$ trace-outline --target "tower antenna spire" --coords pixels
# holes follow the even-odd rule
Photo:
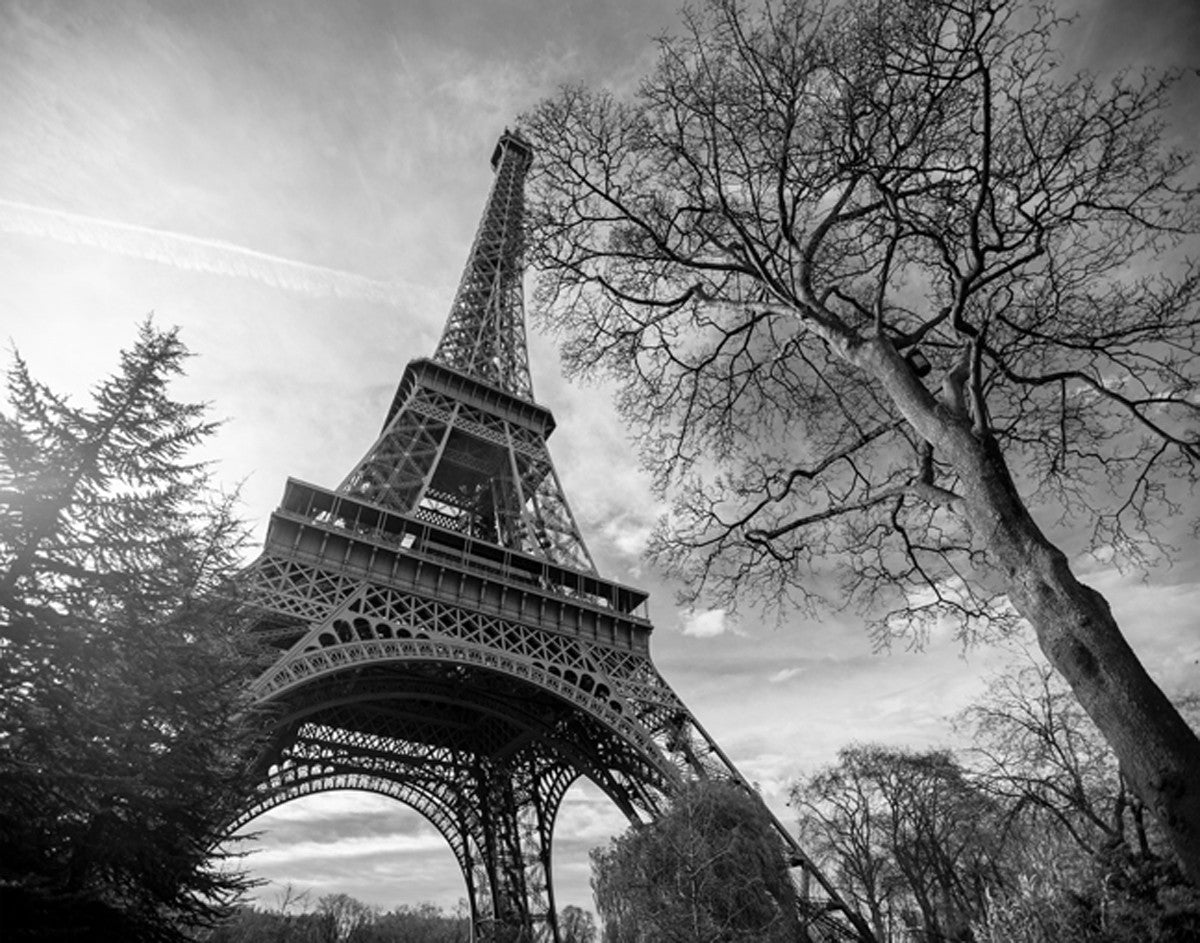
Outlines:
[[[533,159],[532,147],[519,132],[506,129],[495,147],[491,160],[495,178],[440,341],[432,359],[523,399],[533,399],[525,331],[522,282],[524,238],[524,179]]]

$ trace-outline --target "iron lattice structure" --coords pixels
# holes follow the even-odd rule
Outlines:
[[[423,814],[445,837],[465,875],[476,941],[559,941],[550,866],[554,820],[565,791],[581,775],[593,781],[633,821],[651,820],[686,775],[742,778],[651,663],[645,593],[599,577],[570,510],[547,450],[554,418],[532,400],[522,302],[522,192],[531,149],[518,134],[505,132],[492,159],[495,182],[437,353],[407,365],[378,440],[335,491],[289,479],[281,505],[271,518],[263,552],[249,570],[256,634],[271,654],[253,686],[260,701],[275,708],[280,720],[255,801],[233,828],[288,800],[327,789],[360,789],[393,797]]]

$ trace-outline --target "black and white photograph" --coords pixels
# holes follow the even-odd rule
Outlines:
[[[0,879],[0,939],[75,943],[1187,943],[1200,937],[1200,2],[1167,0],[0,0]]]

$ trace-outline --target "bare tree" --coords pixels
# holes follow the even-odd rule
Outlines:
[[[949,753],[938,751],[919,753],[876,746],[859,747],[840,750],[838,763],[796,784],[792,792],[792,805],[798,810],[802,837],[808,849],[834,877],[840,891],[869,915],[878,940],[906,939],[933,941],[969,938],[971,925],[986,913],[988,894],[1003,887],[1012,876],[1008,866],[1002,807],[972,782],[969,775]]]
[[[1114,762],[1070,695],[1038,667],[1017,684],[1006,683],[989,692],[967,716],[988,748],[975,752],[982,766],[975,769],[945,751],[918,752],[875,746],[855,746],[840,751],[838,763],[795,784],[792,793],[803,843],[842,894],[867,914],[879,941],[1006,940],[1034,943],[1132,940],[1191,941],[1200,933],[1200,893],[1185,882],[1174,862],[1148,853],[1121,788]],[[1142,842],[1125,835],[1131,825]]]
[[[611,373],[657,485],[675,499],[651,552],[699,598],[734,607],[752,597],[783,608],[832,594],[872,611],[880,639],[953,617],[966,637],[1020,616],[1033,625],[1042,649],[1116,752],[1132,787],[1159,821],[1192,879],[1200,882],[1200,743],[1133,654],[1102,595],[1080,582],[1046,526],[1079,535],[1123,565],[1146,566],[1167,550],[1159,522],[1190,512],[1200,456],[1196,400],[1200,275],[1182,256],[1198,229],[1196,190],[1185,183],[1189,157],[1165,145],[1163,119],[1173,77],[1123,75],[1107,85],[1058,72],[1053,42],[1059,23],[1047,5],[1008,0],[902,0],[846,4],[775,0],[753,15],[737,0],[708,0],[662,48],[657,66],[630,100],[569,87],[524,118],[541,157],[531,183],[532,256],[542,271],[534,301],[541,319],[566,331],[565,361],[576,373]],[[841,587],[829,586],[830,560],[838,562]]]
[[[348,943],[359,935],[377,919],[378,915],[373,908],[344,893],[320,896],[317,902],[316,913],[327,919],[327,943]]]
[[[1023,659],[992,679],[984,696],[960,714],[956,723],[970,735],[976,779],[1009,810],[1010,817],[1027,819],[1034,828],[1061,830],[1077,849],[1094,856],[1107,846],[1127,844],[1132,838],[1139,853],[1149,855],[1150,847],[1140,800],[1129,795],[1117,761],[1061,679],[1044,663],[1026,652]]]
[[[972,782],[1002,810],[1010,867],[1020,878],[989,889],[988,912],[973,926],[978,939],[1064,942],[1074,940],[1192,940],[1200,933],[1200,891],[1188,886],[1170,858],[1161,858],[1162,837],[1124,781],[1118,763],[1061,678],[1031,651],[1019,649],[1015,660],[992,678],[987,691],[956,719],[974,745],[965,755]]]

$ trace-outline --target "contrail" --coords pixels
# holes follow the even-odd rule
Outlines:
[[[45,237],[69,243],[93,246],[115,253],[165,264],[182,269],[250,279],[274,287],[313,296],[328,296],[369,301],[399,307],[414,291],[398,283],[377,281],[351,273],[291,260],[230,243],[0,199],[0,231]]]

